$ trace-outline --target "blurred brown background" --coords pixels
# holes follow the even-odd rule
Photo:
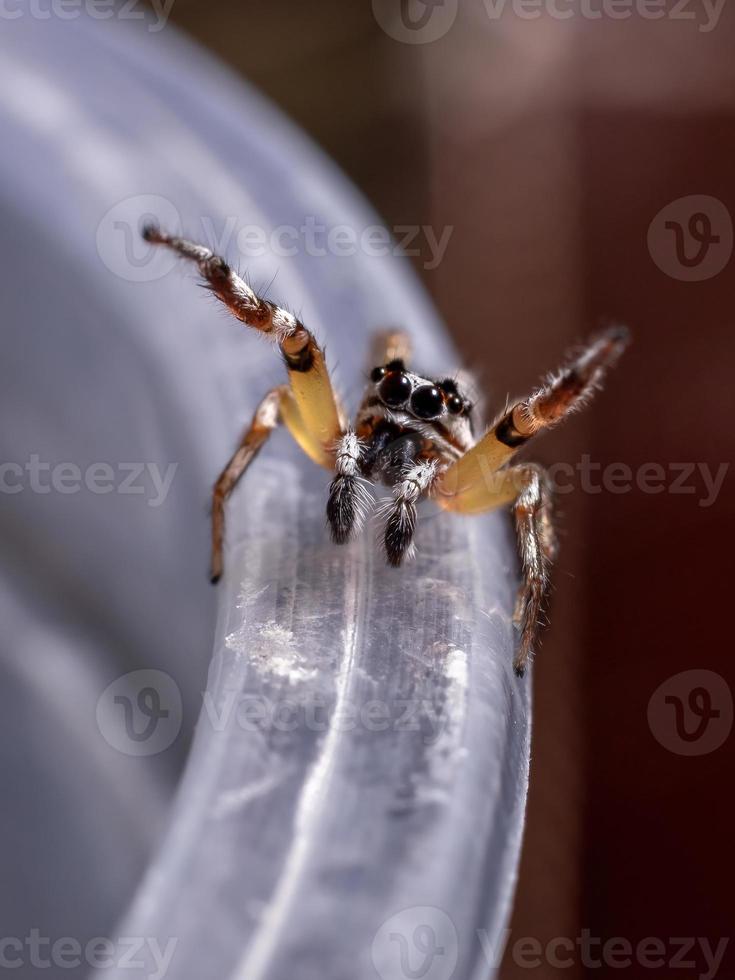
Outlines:
[[[670,943],[673,937],[707,937],[713,948],[733,931],[730,786],[735,735],[712,753],[696,738],[697,710],[723,710],[710,724],[726,731],[732,715],[709,675],[697,675],[676,693],[685,711],[684,734],[676,728],[676,703],[652,697],[661,684],[684,670],[713,671],[733,687],[728,593],[733,579],[733,482],[729,473],[712,505],[700,469],[683,481],[693,492],[676,492],[671,464],[707,464],[712,474],[733,458],[733,265],[726,212],[735,213],[735,11],[699,1],[570,0],[549,6],[508,0],[501,18],[497,1],[464,0],[444,36],[411,45],[388,35],[378,18],[399,15],[400,0],[220,1],[175,0],[171,18],[275,100],[334,157],[373,203],[389,227],[429,224],[437,236],[450,227],[449,247],[437,265],[423,234],[415,264],[451,330],[465,363],[477,369],[494,407],[527,390],[542,372],[555,366],[564,347],[598,325],[618,319],[632,326],[636,342],[594,407],[534,447],[535,459],[576,463],[588,452],[596,464],[663,465],[668,489],[659,493],[605,488],[593,494],[580,487],[559,499],[561,550],[547,635],[534,672],[535,722],[529,813],[522,869],[503,977],[527,976],[512,947],[519,938],[592,937],[662,940],[667,951],[632,964],[623,975],[707,976],[702,950]],[[583,975],[595,966],[557,946],[555,956],[544,954],[534,976]],[[683,229],[684,251],[675,252],[676,227],[651,224],[664,207],[692,195],[708,195],[722,204],[679,202],[670,218]],[[446,0],[444,11],[409,0],[408,16],[446,16],[456,5]],[[729,949],[717,976],[735,977],[735,953]],[[612,954],[595,975],[619,974]]]

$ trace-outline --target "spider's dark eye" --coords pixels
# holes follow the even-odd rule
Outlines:
[[[442,413],[443,405],[443,399],[441,393],[438,388],[432,385],[421,385],[413,394],[411,400],[411,411],[419,418],[428,420],[436,418]]]
[[[412,386],[408,377],[404,374],[397,372],[389,372],[381,382],[378,390],[381,400],[390,407],[398,407],[403,405],[407,401],[411,394]]]
[[[454,415],[459,415],[462,411],[464,407],[462,399],[456,394],[451,394],[447,399],[447,407],[449,412]]]
[[[386,368],[381,366],[375,368],[371,371],[370,378],[372,382],[377,383],[382,380],[386,373]]]

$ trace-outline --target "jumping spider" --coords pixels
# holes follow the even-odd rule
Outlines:
[[[276,425],[283,423],[306,455],[335,474],[330,486],[326,512],[334,542],[343,544],[361,527],[369,497],[361,480],[380,481],[394,489],[385,520],[384,541],[388,563],[397,567],[412,552],[418,500],[432,493],[441,508],[463,514],[473,514],[512,504],[524,576],[513,619],[521,634],[514,660],[514,671],[522,677],[534,645],[542,603],[547,589],[549,566],[557,551],[552,521],[550,484],[541,466],[531,463],[508,465],[514,454],[532,438],[586,402],[627,345],[628,331],[618,326],[594,337],[534,393],[506,410],[479,440],[473,436],[471,402],[453,379],[431,380],[406,368],[410,351],[407,336],[398,332],[378,334],[369,384],[353,426],[349,426],[331,383],[322,350],[306,327],[290,313],[255,294],[248,284],[211,250],[148,225],[143,230],[144,238],[196,263],[205,283],[236,318],[276,341],[285,362],[290,384],[274,388],[263,398],[236,451],[218,478],[213,491],[211,578],[217,583],[223,572],[224,503]]]

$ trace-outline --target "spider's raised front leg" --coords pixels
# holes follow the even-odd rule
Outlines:
[[[534,436],[558,423],[564,416],[582,406],[599,386],[607,369],[617,361],[628,342],[628,332],[623,328],[614,328],[594,338],[528,398],[517,403],[505,412],[478,443],[439,477],[436,485],[438,502],[446,509],[466,514],[479,513],[513,502],[525,581],[515,612],[521,631],[521,641],[515,663],[517,673],[523,673],[533,642],[539,612],[548,579],[548,564],[556,550],[550,516],[549,492],[539,467],[505,467],[512,456]]]
[[[443,473],[438,483],[439,503],[446,509],[464,513],[478,513],[494,505],[494,475],[522,447],[534,436],[554,426],[568,414],[582,407],[600,386],[606,371],[616,363],[628,343],[629,335],[626,328],[620,327],[608,330],[593,338],[557,372],[548,376],[544,384],[528,398],[518,402],[503,414],[475,446]]]
[[[225,260],[206,247],[166,233],[150,224],[143,229],[143,236],[150,243],[164,246],[196,264],[207,285],[217,298],[222,301],[236,318],[277,343],[284,359],[298,416],[294,421],[294,435],[304,451],[317,463],[331,468],[334,461],[334,445],[344,431],[342,412],[332,387],[322,350],[309,330],[291,313],[256,295],[247,283],[231,269]]]

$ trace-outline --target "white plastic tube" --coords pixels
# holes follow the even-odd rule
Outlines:
[[[227,574],[216,594],[206,584],[208,488],[264,391],[282,378],[276,354],[206,302],[187,271],[137,251],[137,221],[150,212],[194,235],[252,224],[262,229],[347,226],[359,235],[378,222],[333,166],[256,96],[168,29],[160,35],[137,23],[21,18],[7,25],[0,40],[1,246],[6,330],[3,459],[71,461],[85,473],[95,463],[143,462],[176,469],[166,496],[152,485],[143,496],[22,492],[10,497],[2,519],[4,596],[3,691],[34,711],[21,777],[34,787],[4,814],[5,843],[18,857],[16,872],[39,882],[58,871],[63,885],[39,917],[34,894],[24,904],[10,874],[2,901],[19,936],[26,927],[78,938],[116,934],[146,938],[138,971],[119,966],[115,978],[158,975],[152,940],[171,952],[165,975],[172,980],[379,977],[481,978],[490,973],[509,910],[518,859],[528,773],[529,683],[513,677],[511,612],[516,566],[511,536],[502,514],[464,520],[425,507],[418,527],[418,559],[400,570],[387,569],[369,531],[346,549],[330,545],[323,521],[327,475],[313,467],[281,433],[274,436],[229,504]],[[397,323],[412,330],[421,367],[443,373],[455,366],[451,347],[405,261],[358,247],[349,256],[299,246],[294,255],[248,256],[248,277],[297,310],[325,342],[351,409],[359,398],[371,328]],[[101,696],[114,679],[135,669],[164,671],[182,696],[181,731],[170,748],[155,755],[122,755],[94,722]],[[22,850],[29,819],[40,835],[53,824],[55,849]],[[5,735],[18,742],[23,713],[7,711]],[[165,808],[186,759],[173,809]]]

